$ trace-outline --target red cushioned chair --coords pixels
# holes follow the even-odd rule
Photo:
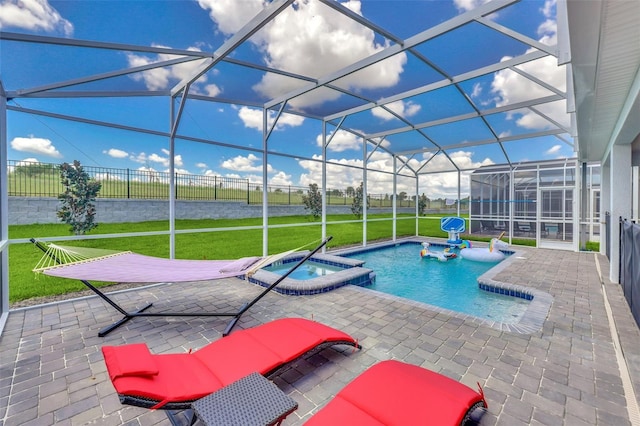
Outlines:
[[[355,339],[345,333],[317,322],[300,318],[288,318],[273,321],[256,327],[235,332],[191,353],[169,354],[151,354],[144,343],[119,346],[104,346],[102,350],[109,375],[122,403],[147,408],[174,410],[188,409],[192,402],[254,372],[269,376],[275,374],[294,360],[337,344],[345,344],[360,348]]]
[[[393,360],[378,363],[364,372],[345,387],[332,400],[305,423],[306,426],[330,426],[347,423],[360,426],[453,425],[462,425],[477,422],[487,407],[482,389],[479,385],[479,391],[475,391],[467,386],[438,373],[416,366]]]

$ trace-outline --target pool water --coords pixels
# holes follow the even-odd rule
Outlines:
[[[517,323],[522,317],[530,302],[525,299],[497,294],[481,290],[478,285],[478,277],[497,264],[465,260],[459,256],[446,262],[420,257],[421,245],[414,243],[406,243],[342,256],[365,260],[364,267],[373,269],[376,274],[376,280],[371,289],[486,319],[506,323]],[[444,248],[432,245],[429,250],[438,251]]]
[[[308,260],[289,275],[288,278],[300,280],[308,280],[331,274],[338,271],[344,270],[344,268]],[[264,268],[264,270],[278,274],[283,275],[288,272],[291,268],[295,266],[295,262],[277,264]]]

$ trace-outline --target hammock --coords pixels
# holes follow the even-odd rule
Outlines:
[[[54,244],[45,245],[41,242],[31,239],[34,244],[45,253],[34,269],[34,272],[64,278],[78,279],[97,295],[123,315],[122,319],[100,330],[98,335],[102,337],[135,317],[142,316],[153,317],[194,316],[228,316],[233,317],[222,336],[229,334],[241,315],[257,302],[329,242],[333,238],[329,236],[259,295],[251,301],[245,304],[236,312],[208,313],[195,313],[173,312],[151,313],[144,312],[154,304],[150,303],[135,312],[127,311],[92,284],[89,280],[96,280],[110,282],[134,282],[143,283],[180,282],[210,280],[233,277],[250,276],[259,269],[273,263],[302,248],[302,247],[266,257],[247,257],[235,260],[181,260],[160,258],[137,254],[129,251],[121,252],[110,250],[62,246]]]
[[[193,260],[169,259],[143,255],[129,251],[119,252],[111,250],[65,246],[49,244],[42,258],[33,270],[35,272],[57,277],[84,280],[96,280],[108,282],[123,282],[146,283],[200,281],[242,276],[252,276],[258,269],[275,262],[300,249],[295,249],[264,257],[246,257],[235,260]]]

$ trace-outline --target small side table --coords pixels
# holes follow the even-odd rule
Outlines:
[[[219,390],[192,403],[192,407],[196,417],[202,421],[206,426],[259,426],[272,425],[280,422],[298,407],[297,403],[274,384],[259,373],[253,373]]]

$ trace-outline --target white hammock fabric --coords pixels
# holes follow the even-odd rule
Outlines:
[[[145,283],[200,281],[240,276],[250,276],[262,267],[279,260],[300,249],[295,249],[285,252],[265,257],[246,257],[235,260],[190,260],[161,258],[133,253],[129,251],[119,252],[108,250],[73,247],[50,244],[48,250],[33,271],[51,276],[83,280],[92,280],[110,282],[122,282]]]

